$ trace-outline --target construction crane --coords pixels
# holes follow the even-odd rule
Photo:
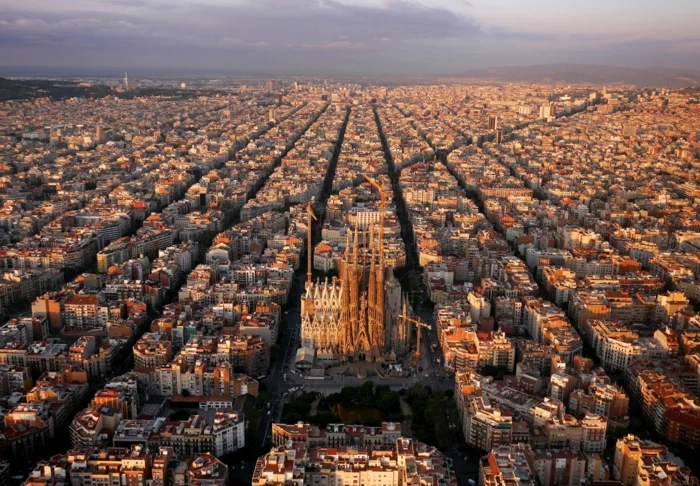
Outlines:
[[[307,287],[312,285],[312,270],[313,258],[312,235],[312,228],[313,220],[318,220],[314,213],[313,206],[310,201],[307,205],[307,273]]]
[[[422,321],[422,319],[409,316],[404,313],[400,317],[406,321],[416,326],[417,334],[417,345],[416,349],[415,356],[418,366],[420,366],[421,360],[421,340],[422,328],[431,329],[431,326]]]

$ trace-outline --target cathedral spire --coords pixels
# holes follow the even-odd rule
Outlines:
[[[359,245],[359,241],[357,227],[356,227],[354,232],[353,233],[353,261],[354,265],[357,265],[358,261]]]
[[[370,225],[369,232],[369,250],[368,255],[370,259],[370,272],[374,272],[375,263],[376,249],[374,239],[374,234],[373,227],[374,226]]]
[[[351,238],[351,234],[352,232],[349,228],[346,232],[346,239],[345,254],[345,258],[346,262],[348,261],[350,254]]]

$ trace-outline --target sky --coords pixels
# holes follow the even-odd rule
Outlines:
[[[476,68],[557,63],[561,62],[636,67],[666,67],[700,70],[700,0],[0,0],[0,73],[9,67],[136,70],[212,70],[265,75],[440,75],[464,72]]]

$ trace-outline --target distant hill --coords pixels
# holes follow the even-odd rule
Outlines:
[[[162,88],[138,88],[125,92],[114,91],[111,87],[103,84],[85,85],[72,81],[39,79],[11,79],[0,77],[0,101],[42,98],[46,97],[54,99],[67,99],[75,97],[92,98],[99,98],[107,96],[116,96],[122,98],[133,98],[134,96],[145,95],[151,96],[156,95],[183,98],[193,98],[202,95],[215,95],[220,92],[212,89],[186,90]]]
[[[617,84],[630,84],[639,87],[656,87],[679,88],[694,86],[700,86],[700,71],[672,69],[668,68],[630,68],[594,65],[557,63],[553,64],[525,66],[519,67],[499,67],[470,70],[457,74],[451,77],[486,79],[516,82],[583,84],[610,85]]]
[[[108,95],[111,91],[109,87],[105,86],[81,86],[74,82],[49,80],[40,80],[36,79],[30,80],[9,79],[0,77],[0,101],[46,97],[50,97],[56,99],[64,99],[74,97],[99,97]]]

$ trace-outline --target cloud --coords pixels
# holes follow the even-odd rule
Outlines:
[[[65,29],[63,28],[72,29],[80,28],[84,29],[93,28],[99,27],[103,25],[102,19],[96,18],[76,18],[72,19],[68,19],[59,21],[53,24],[53,27],[60,29]],[[115,24],[124,26],[124,25],[129,23],[124,21],[120,21]]]
[[[354,42],[341,40],[320,44],[289,44],[286,46],[293,49],[306,50],[337,50],[360,49],[368,48],[366,44],[361,42]]]
[[[142,11],[146,9],[155,10],[178,10],[182,8],[182,5],[177,2],[177,0],[159,0],[155,1],[147,0],[97,0],[97,2],[119,8],[120,7],[130,9],[138,9]]]
[[[50,24],[52,30],[59,28],[62,21],[73,21],[75,28],[80,26],[75,22],[103,21],[103,28],[108,29],[116,25],[143,25],[153,32],[161,31],[186,34],[196,37],[202,43],[220,44],[220,38],[239,38],[245,43],[257,44],[263,42],[270,46],[326,45],[338,40],[346,40],[354,45],[391,40],[412,42],[423,39],[435,39],[478,35],[482,29],[474,20],[442,8],[429,7],[404,0],[393,0],[379,6],[353,5],[334,0],[258,0],[239,3],[179,3],[172,0],[173,9],[155,12],[163,3],[147,0],[98,0],[113,7],[106,11],[99,9],[62,9],[57,13],[20,11],[13,15],[16,24],[25,27],[45,27]]]
[[[223,45],[236,46],[244,45],[245,43],[246,42],[239,38],[229,37],[227,36],[220,39],[219,43]]]
[[[134,18],[125,19],[103,14],[103,18],[93,17],[74,17],[58,16],[46,13],[39,17],[18,17],[10,20],[0,19],[2,27],[0,31],[0,45],[11,45],[16,48],[24,46],[46,46],[36,56],[40,56],[43,51],[51,55],[62,54],[61,49],[79,56],[90,51],[115,49],[115,46],[144,45],[152,42],[160,36],[165,39],[164,42],[175,43],[192,37],[179,35],[175,32],[167,32],[156,30]]]
[[[669,45],[669,38],[632,40],[614,31],[607,37],[556,33],[546,25],[534,27],[526,22],[507,28],[480,23],[474,16],[480,8],[459,0],[376,0],[372,3],[351,0],[0,0],[0,46],[9,46],[13,49],[0,49],[0,66],[17,64],[87,66],[95,64],[130,67],[139,66],[240,68],[280,73],[412,73],[453,72],[463,68],[493,65],[552,62],[552,55],[568,58],[581,55],[605,57],[613,51],[632,55],[653,51],[663,60],[661,53],[673,50],[689,53],[683,60],[698,59],[700,55],[690,53],[697,43],[693,32]],[[610,51],[602,52],[603,47],[614,42],[619,43]]]
[[[380,6],[354,5],[342,3],[336,0],[257,0],[236,7],[198,3],[191,5],[191,17],[196,19],[210,31],[235,28],[236,36],[249,40],[261,37],[272,45],[319,45],[328,43],[340,38],[354,42],[366,43],[373,39],[391,38],[395,40],[407,40],[461,37],[477,34],[482,30],[474,20],[442,8],[433,8],[407,1],[393,0]]]
[[[27,29],[31,29],[42,28],[46,26],[47,22],[42,19],[34,18],[19,18],[14,20],[14,25],[20,28]]]
[[[562,36],[557,36],[551,33],[543,32],[537,32],[517,31],[499,26],[493,26],[486,29],[485,33],[489,36],[495,39],[506,40],[526,41],[541,42],[539,41],[550,42],[558,39]]]
[[[99,2],[113,5],[117,6],[130,7],[148,7],[151,5],[147,1],[143,0],[98,0]]]
[[[138,64],[145,52],[160,52],[162,61],[181,63],[189,61],[181,54],[186,51],[197,58],[193,63],[208,61],[213,65],[220,65],[224,60],[236,62],[246,60],[258,65],[285,65],[314,68],[337,65],[347,69],[361,60],[353,53],[370,52],[378,66],[415,56],[428,59],[434,47],[420,44],[447,39],[465,39],[484,34],[481,26],[473,19],[445,8],[422,5],[409,0],[393,0],[374,5],[349,4],[339,0],[167,0],[173,9],[161,9],[164,0],[54,0],[74,8],[9,10],[7,14],[0,14],[0,20],[26,23],[8,31],[0,31],[0,41],[15,46],[51,45],[53,50],[64,49],[54,57],[43,51],[47,59],[72,58],[81,62],[90,58],[90,52],[103,63],[104,53],[112,50],[118,57],[129,55]],[[30,5],[40,5],[39,0],[27,0]],[[330,53],[336,53],[338,57],[326,58]],[[110,6],[95,8],[94,3]],[[20,4],[15,4],[14,9],[21,9]],[[39,52],[33,59],[42,58]],[[367,67],[371,62],[361,62]]]

